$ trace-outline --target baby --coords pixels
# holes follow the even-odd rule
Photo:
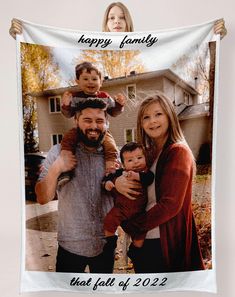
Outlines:
[[[131,218],[141,212],[145,211],[145,208],[147,200],[147,187],[153,182],[154,178],[154,174],[148,170],[146,164],[146,160],[144,152],[142,145],[135,142],[130,142],[123,146],[120,152],[120,158],[123,165],[123,169],[117,169],[115,173],[110,173],[109,175],[105,176],[102,183],[104,188],[108,191],[113,191],[115,198],[114,206],[106,216],[104,222],[104,232],[107,239],[111,237],[115,236],[115,232],[118,226],[120,226],[122,222]],[[124,174],[129,178],[140,182],[142,186],[139,195],[137,195],[135,199],[130,199],[119,193],[115,189],[115,179],[121,175]],[[144,240],[143,235],[138,236],[140,237],[132,238],[133,244],[137,247],[142,247]]]

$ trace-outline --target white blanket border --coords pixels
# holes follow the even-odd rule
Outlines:
[[[17,68],[18,82],[19,132],[20,138],[21,176],[22,234],[21,238],[22,242],[21,247],[21,292],[50,291],[55,291],[91,293],[153,293],[165,291],[201,291],[215,293],[217,292],[216,277],[216,257],[215,234],[215,204],[216,200],[215,189],[216,168],[215,167],[216,152],[217,120],[219,65],[219,51],[220,39],[218,35],[213,35],[213,25],[215,20],[198,25],[172,29],[145,32],[117,33],[78,31],[36,24],[27,21],[21,20],[23,24],[23,34],[17,36]],[[20,42],[24,42],[49,46],[70,47],[78,47],[76,37],[85,34],[87,38],[111,38],[114,44],[108,48],[103,48],[100,46],[93,48],[85,44],[78,49],[95,49],[100,50],[104,49],[115,50],[120,50],[119,45],[126,33],[131,38],[143,37],[147,34],[153,34],[159,36],[164,39],[165,35],[181,31],[182,35],[188,35],[191,29],[194,33],[193,34],[201,34],[204,38],[208,38],[208,33],[211,40],[216,41],[216,64],[214,98],[213,140],[212,181],[212,196],[211,200],[212,206],[212,265],[213,269],[201,271],[169,273],[153,274],[85,274],[46,272],[28,271],[25,270],[25,198],[24,179],[23,136],[22,99],[21,80],[20,57]],[[130,45],[122,49],[129,50],[143,49],[144,46]],[[190,43],[190,40],[195,39],[195,35],[189,37],[189,41],[184,43]],[[76,279],[75,285],[71,285],[72,279]],[[65,41],[61,43],[63,34]]]

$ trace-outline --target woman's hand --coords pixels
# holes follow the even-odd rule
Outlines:
[[[136,197],[131,195],[137,195],[139,194],[138,189],[142,188],[141,187],[141,185],[139,182],[132,180],[128,180],[125,176],[121,175],[123,176],[118,177],[115,182],[115,187],[118,192],[130,199],[136,199]]]
[[[227,30],[225,26],[225,23],[223,19],[220,19],[216,21],[214,25],[214,33],[216,34],[220,34],[220,39],[221,39],[227,34]]]
[[[16,39],[16,34],[22,34],[22,24],[20,20],[16,19],[13,18],[11,22],[11,26],[9,30],[9,34],[15,39]]]

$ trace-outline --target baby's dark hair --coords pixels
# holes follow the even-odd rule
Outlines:
[[[92,63],[88,62],[82,62],[84,63],[79,63],[81,64],[76,65],[75,69],[76,79],[79,80],[79,78],[83,71],[85,70],[89,73],[91,73],[91,71],[95,71],[100,78],[101,79],[102,79],[102,75],[98,68],[93,65]]]
[[[121,148],[120,153],[120,158],[122,163],[124,163],[123,153],[124,154],[126,152],[131,152],[137,149],[138,148],[139,148],[144,151],[142,152],[145,153],[143,146],[139,143],[135,142],[129,142],[127,143]]]

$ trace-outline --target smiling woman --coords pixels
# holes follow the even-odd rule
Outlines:
[[[142,125],[143,129],[146,133],[153,141],[156,140],[157,146],[162,147],[166,141],[168,137],[168,135],[169,121],[167,116],[159,102],[156,102],[149,106],[148,106],[144,112],[142,119]]]
[[[146,148],[151,149],[155,148],[155,153],[160,154],[161,151],[168,137],[172,142],[181,142],[186,144],[186,141],[182,132],[177,116],[175,112],[174,107],[170,100],[164,95],[160,92],[156,92],[156,96],[148,98],[141,104],[141,108],[139,110],[137,125],[137,129],[138,137]]]
[[[141,234],[146,234],[146,238],[142,247],[138,248],[132,244],[129,249],[128,256],[132,259],[136,273],[149,273],[203,270],[204,268],[200,249],[191,205],[192,195],[192,186],[195,166],[193,155],[185,140],[178,121],[172,102],[162,92],[156,92],[155,95],[144,100],[140,106],[138,114],[137,125],[138,140],[144,147],[147,153],[149,163],[151,167],[150,170],[155,173],[155,182],[148,189],[148,202],[146,208],[146,212],[127,221],[122,226],[127,233],[134,237]],[[129,197],[133,194],[133,187],[135,190],[135,185],[122,176],[117,179],[115,185],[117,191]]]

